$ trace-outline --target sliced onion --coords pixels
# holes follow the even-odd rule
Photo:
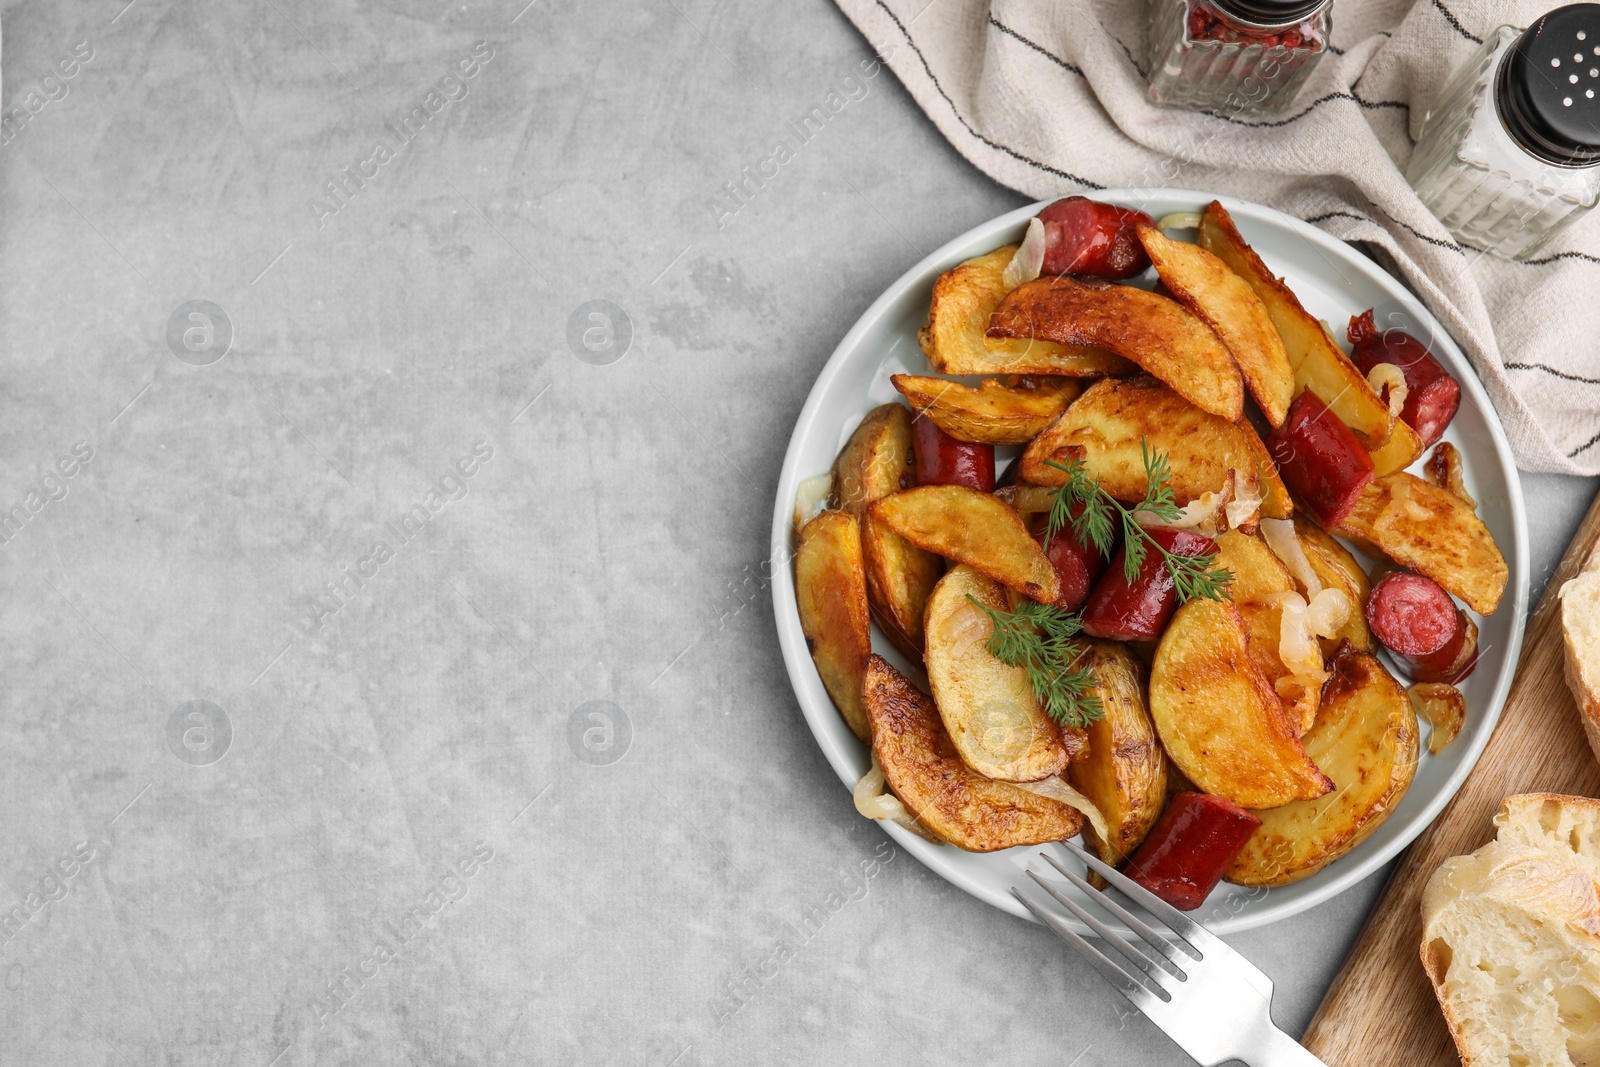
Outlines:
[[[1386,524],[1391,525],[1401,510],[1416,521],[1427,521],[1434,517],[1431,511],[1424,506],[1412,496],[1412,484],[1407,478],[1398,478],[1388,482],[1389,502],[1380,514],[1374,526],[1380,528]]]
[[[1041,274],[1046,250],[1045,227],[1039,218],[1035,217],[1029,220],[1026,235],[1003,272],[1002,279],[1008,290],[1038,278]]]
[[[1162,526],[1174,529],[1192,530],[1205,536],[1214,538],[1229,528],[1227,507],[1237,496],[1238,473],[1230,467],[1221,490],[1203,494],[1182,507],[1178,516],[1169,522],[1148,511],[1134,511],[1134,519],[1142,526]]]
[[[943,843],[916,819],[899,799],[887,791],[886,780],[874,753],[870,768],[858,781],[853,790],[853,798],[858,812],[868,819],[891,821],[916,834],[935,843]]]
[[[1400,368],[1395,365],[1387,363],[1379,363],[1372,368],[1367,377],[1368,383],[1376,394],[1386,398],[1390,419],[1398,419],[1404,407],[1408,394],[1409,387]]]
[[[1314,597],[1324,588],[1313,569],[1295,530],[1293,521],[1286,519],[1262,519],[1260,526],[1261,532],[1268,546],[1286,567],[1305,592],[1306,596]]]
[[[1082,812],[1102,842],[1108,842],[1112,840],[1107,823],[1103,815],[1092,801],[1074,788],[1062,776],[1056,775],[1039,781],[1027,783],[1012,783],[1019,788],[1057,801]]]
[[[1355,609],[1353,600],[1343,589],[1328,587],[1314,595],[1306,606],[1305,623],[1310,632],[1319,637],[1331,638],[1339,634],[1350,619]]]
[[[1159,230],[1189,229],[1195,229],[1200,226],[1202,215],[1198,212],[1172,212],[1162,217],[1157,221],[1156,226]]]
[[[1431,483],[1446,489],[1464,501],[1475,511],[1478,503],[1465,488],[1464,481],[1464,471],[1460,452],[1450,442],[1440,441],[1424,466],[1424,475]]]
[[[944,648],[953,661],[961,661],[977,642],[988,640],[992,633],[992,624],[985,613],[977,606],[965,600],[940,621],[938,629],[939,646]]]
[[[794,524],[797,531],[822,511],[826,509],[831,490],[832,474],[820,474],[802,480],[797,489],[796,494],[794,514]]]
[[[1241,488],[1236,485],[1233,500],[1224,505],[1224,513],[1227,527],[1245,532],[1252,532],[1258,526],[1260,519],[1259,513],[1262,499],[1258,484],[1247,483]]]
[[[1299,593],[1286,592],[1274,595],[1270,601],[1281,609],[1279,657],[1292,676],[1307,680],[1326,676],[1320,646],[1308,623],[1306,601]]]

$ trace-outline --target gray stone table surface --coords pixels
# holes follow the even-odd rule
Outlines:
[[[929,248],[1023,201],[959,159],[886,72],[862,73],[869,48],[825,0],[761,8],[694,0],[198,4],[19,0],[3,8],[5,121],[0,138],[0,665],[0,1063],[81,1065],[962,1063],[1181,1064],[1186,1058],[1039,929],[988,908],[926,872],[860,817],[812,742],[784,676],[764,574],[772,496],[790,429],[816,372],[869,301]],[[1295,920],[1234,939],[1277,980],[1284,1023],[1302,1028],[1378,890],[1377,878]],[[1537,575],[1547,573],[1595,487],[1528,477]],[[722,193],[834,90],[844,105],[740,203]]]

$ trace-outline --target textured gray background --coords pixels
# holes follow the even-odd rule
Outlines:
[[[776,647],[763,553],[781,454],[812,377],[872,297],[930,248],[1019,202],[953,153],[884,71],[720,227],[711,199],[870,53],[825,0],[758,9],[703,0],[501,3],[56,3],[28,0],[4,7],[4,103],[24,110],[0,135],[0,509],[20,504],[28,521],[0,549],[0,907],[27,920],[0,936],[0,1062],[21,1064],[602,1063],[1180,1064],[1187,1060],[1039,929],[989,909],[926,873],[857,815],[802,724]],[[1292,922],[1234,939],[1278,981],[1281,1019],[1303,1027],[1377,890],[1377,878]],[[364,160],[481,39],[494,55],[338,213],[308,207],[330,178]],[[1539,585],[1594,489],[1582,482],[1527,478]],[[168,317],[197,298],[216,303],[233,327],[231,351],[206,367],[179,361],[167,344]],[[611,300],[632,323],[627,355],[604,367],[575,358],[568,318],[588,300]],[[407,545],[388,529],[481,442],[482,461]],[[192,699],[221,707],[231,739],[205,719],[169,722]],[[40,480],[79,441],[93,458],[69,479]],[[349,570],[371,575],[335,612],[324,588]],[[93,57],[66,80],[56,62],[81,44]],[[577,708],[612,701],[611,729]],[[380,539],[394,558],[364,564]]]

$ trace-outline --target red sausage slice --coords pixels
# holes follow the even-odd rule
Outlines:
[[[1366,618],[1374,636],[1402,662],[1415,680],[1423,682],[1454,682],[1471,673],[1477,658],[1477,628],[1442,588],[1426,577],[1407,572],[1391,572],[1373,585],[1366,607]]]
[[[1128,641],[1153,639],[1158,636],[1177,607],[1178,594],[1161,553],[1150,548],[1133,582],[1126,581],[1124,570],[1125,548],[1119,550],[1094,587],[1082,616],[1082,630],[1094,637]],[[1171,554],[1192,557],[1216,553],[1216,542],[1191,531],[1152,526],[1146,531]]]
[[[946,433],[925,415],[919,414],[913,420],[916,472],[919,485],[958,485],[984,492],[992,492],[995,487],[994,445],[960,441]]]
[[[1047,275],[1073,274],[1093,276],[1110,280],[1124,279],[1141,274],[1151,263],[1136,233],[1139,225],[1154,225],[1154,220],[1147,213],[1077,196],[1055,201],[1038,215],[1045,228],[1046,249],[1042,270]]]
[[[1158,822],[1124,869],[1125,874],[1179,910],[1190,911],[1201,905],[1261,822],[1258,818],[1225,798],[1193,792],[1174,793]]]
[[[1460,401],[1460,385],[1416,338],[1398,329],[1380,330],[1374,322],[1374,312],[1370,309],[1361,315],[1351,318],[1346,334],[1353,346],[1352,361],[1367,375],[1378,363],[1390,363],[1400,370],[1407,382],[1407,397],[1399,417],[1417,432],[1425,447],[1430,447],[1440,438],[1458,410]]]
[[[1068,523],[1046,544],[1042,530],[1037,537],[1060,579],[1062,594],[1057,604],[1069,610],[1081,608],[1106,567],[1106,559],[1091,545],[1079,541]]]
[[[1282,477],[1297,501],[1325,528],[1336,524],[1348,514],[1375,473],[1371,456],[1345,423],[1329,410],[1317,395],[1306,389],[1292,402],[1285,420],[1265,441]]]

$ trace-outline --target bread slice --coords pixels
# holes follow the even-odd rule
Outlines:
[[[1600,868],[1600,801],[1534,793],[1508,798],[1496,818],[1499,838],[1471,855],[1448,859],[1431,878],[1424,893],[1422,959],[1465,1067],[1600,1067],[1600,886],[1594,875]]]
[[[1591,749],[1600,757],[1600,544],[1591,552],[1580,573],[1563,584],[1559,593],[1561,618],[1565,653],[1564,676],[1580,711]]]

